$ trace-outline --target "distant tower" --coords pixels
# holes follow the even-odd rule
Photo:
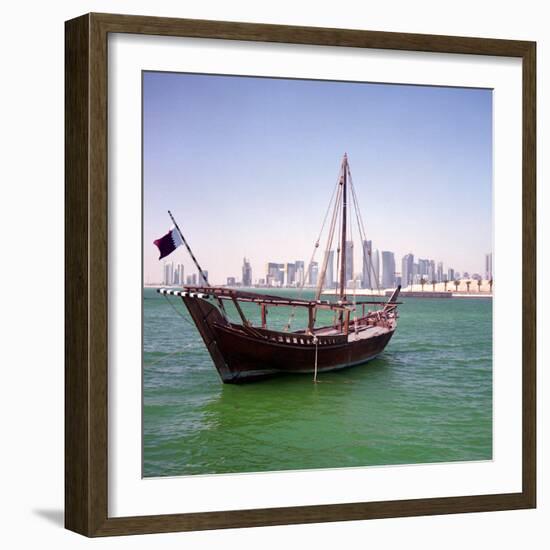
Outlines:
[[[300,260],[296,260],[295,263],[295,272],[296,282],[299,287],[303,286],[305,281],[304,276],[305,278],[305,266],[304,261]]]
[[[363,254],[362,273],[362,284],[363,288],[373,288],[376,286],[373,282],[372,255],[372,240],[364,240],[362,250]]]
[[[381,259],[382,261],[382,288],[393,288],[395,285],[395,262],[394,253],[389,251],[382,251]]]
[[[242,284],[244,287],[248,287],[252,286],[252,271],[250,263],[246,258],[243,258],[242,275]]]
[[[437,274],[436,278],[437,282],[443,282],[443,264],[442,262],[438,262],[437,267]]]
[[[412,285],[414,278],[414,255],[411,253],[407,253],[402,259],[401,280],[402,286],[406,287]]]
[[[308,281],[309,279],[309,284],[313,286],[317,285],[318,279],[318,262],[312,261],[309,267],[309,274]]]
[[[267,265],[267,273],[266,277],[267,285],[272,286],[279,287],[284,285],[285,265],[274,262],[269,262]]]
[[[429,260],[428,277],[428,279],[430,283],[435,280],[436,280],[436,271],[435,264],[434,260]]]
[[[198,276],[199,278],[199,286],[203,286],[208,285],[208,271],[206,270],[202,270],[204,277],[203,276],[200,272]]]
[[[287,263],[286,266],[286,286],[293,286],[295,285],[296,277],[296,264],[294,263]]]
[[[177,264],[176,266],[174,278],[174,284],[179,285],[183,285],[184,283],[184,265],[182,264]]]
[[[174,280],[174,267],[172,262],[168,262],[164,264],[164,275],[163,284],[167,286],[169,286],[173,284]]]
[[[378,288],[380,285],[380,254],[378,249],[375,249],[371,256],[373,268],[374,273],[373,288]]]

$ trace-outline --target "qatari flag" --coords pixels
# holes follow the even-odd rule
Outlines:
[[[168,233],[162,237],[154,241],[154,243],[158,248],[160,253],[159,260],[167,256],[173,252],[176,248],[183,244],[183,241],[177,229],[173,225]]]

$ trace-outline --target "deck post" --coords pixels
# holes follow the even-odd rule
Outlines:
[[[348,335],[349,331],[349,324],[350,314],[350,310],[346,310],[345,315],[344,327],[343,331],[345,335]]]
[[[251,324],[247,319],[244,314],[238,302],[234,297],[232,300],[240,316],[244,326],[251,326]]]
[[[315,308],[314,306],[308,308],[309,321],[308,322],[308,331],[311,335],[313,332],[315,320]]]
[[[261,305],[260,303],[261,313],[261,318],[262,328],[265,329],[267,328],[267,324],[266,320],[267,314],[267,309],[265,304],[263,302]]]

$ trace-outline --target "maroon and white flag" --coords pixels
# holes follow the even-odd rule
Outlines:
[[[177,229],[173,225],[167,234],[160,238],[154,241],[154,245],[158,247],[160,253],[159,260],[167,256],[173,252],[176,248],[183,244],[183,241]]]

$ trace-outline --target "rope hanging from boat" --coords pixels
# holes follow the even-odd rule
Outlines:
[[[176,313],[178,315],[188,324],[192,327],[196,329],[196,325],[195,325],[180,312],[169,299],[166,294],[161,294]],[[185,353],[184,350],[177,350],[170,353],[156,360],[151,363],[143,364],[147,367],[151,367],[175,355]]]
[[[191,326],[195,328],[197,326],[193,323],[182,314],[174,305],[169,299],[167,295],[163,293],[162,295],[168,303],[176,313],[178,315],[187,323]]]

